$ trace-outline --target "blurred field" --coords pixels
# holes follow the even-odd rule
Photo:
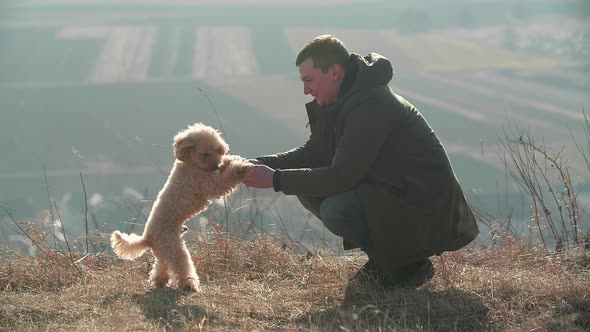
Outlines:
[[[466,71],[508,69],[509,70],[529,70],[534,71],[551,69],[568,63],[557,61],[545,57],[528,54],[523,54],[507,51],[499,47],[483,44],[477,44],[468,40],[458,38],[453,36],[436,33],[427,33],[409,36],[404,36],[395,32],[384,32],[384,39],[398,45],[405,52],[413,55],[416,61],[423,70],[428,71],[458,72]]]
[[[78,190],[78,172],[94,176],[92,191],[122,192],[126,176],[133,179],[136,191],[156,192],[172,162],[171,137],[187,124],[202,121],[223,130],[233,153],[250,157],[286,150],[302,143],[308,135],[303,104],[309,100],[303,93],[293,61],[295,52],[308,40],[321,33],[337,34],[356,53],[378,52],[391,59],[396,73],[390,87],[419,108],[447,147],[461,183],[468,194],[477,192],[496,197],[499,184],[506,190],[504,167],[498,155],[498,140],[505,125],[514,124],[528,128],[550,146],[574,154],[570,133],[581,134],[582,108],[590,102],[588,63],[572,56],[555,56],[561,44],[543,52],[503,45],[512,28],[517,47],[544,32],[553,39],[571,31],[583,31],[585,24],[571,18],[555,35],[551,28],[562,14],[547,15],[552,4],[534,7],[526,20],[507,20],[503,11],[519,9],[492,4],[485,10],[474,10],[478,5],[459,0],[454,7],[436,3],[428,10],[409,2],[343,1],[333,8],[328,3],[312,9],[305,3],[282,2],[267,6],[266,2],[235,4],[177,0],[173,5],[157,1],[141,4],[131,1],[116,3],[52,1],[54,2],[11,2],[6,3],[0,21],[0,106],[3,118],[0,124],[0,204],[17,208],[23,216],[33,216],[48,206],[42,169],[46,168],[52,195],[59,197]],[[583,165],[574,160],[572,167],[580,169]],[[320,14],[330,7],[332,15]],[[425,22],[421,27],[412,22]]]

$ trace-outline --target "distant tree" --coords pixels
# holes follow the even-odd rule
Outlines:
[[[471,9],[469,8],[463,8],[460,12],[458,20],[461,27],[468,28],[473,28],[475,24],[474,23],[473,14]]]
[[[510,50],[515,50],[517,47],[517,36],[515,31],[514,26],[511,22],[507,22],[505,28],[504,27],[503,40],[503,45],[505,49]]]
[[[410,7],[403,11],[398,20],[399,22],[400,32],[410,34],[415,33],[426,32],[430,30],[429,17],[425,9],[413,7]]]
[[[576,13],[582,17],[586,17],[590,16],[590,1],[588,0],[577,0],[576,2],[575,0],[575,5]]]
[[[511,10],[511,15],[516,18],[520,20],[524,20],[528,19],[529,15],[529,11],[526,4],[525,5],[526,0],[519,0],[515,2],[514,2],[512,7]]]

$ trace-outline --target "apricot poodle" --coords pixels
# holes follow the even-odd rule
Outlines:
[[[149,248],[155,257],[155,262],[149,276],[150,281],[159,287],[165,286],[170,282],[183,289],[194,291],[200,291],[199,278],[190,254],[182,237],[187,228],[184,224],[187,219],[208,207],[210,201],[228,194],[240,183],[244,173],[249,164],[247,160],[239,156],[225,155],[230,149],[217,130],[201,123],[197,123],[181,131],[174,138],[173,146],[176,159],[168,179],[154,202],[142,235],[127,234],[117,231],[113,232],[110,239],[112,248],[119,257],[132,260],[140,256]]]

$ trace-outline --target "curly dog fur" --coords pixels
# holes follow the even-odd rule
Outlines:
[[[158,195],[150,213],[142,235],[127,234],[117,231],[113,232],[110,239],[113,250],[119,257],[132,260],[140,256],[149,248],[155,257],[155,262],[150,274],[150,281],[159,287],[167,285],[169,281],[177,284],[179,288],[195,291],[200,290],[199,279],[193,262],[182,236],[187,229],[184,224],[187,219],[203,210],[209,205],[211,200],[227,195],[240,183],[248,164],[247,160],[238,156],[225,155],[230,149],[218,131],[201,123],[197,123],[181,131],[174,138],[173,147],[176,160],[167,181]]]

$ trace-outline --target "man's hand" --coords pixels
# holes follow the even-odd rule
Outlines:
[[[273,188],[273,178],[274,170],[266,165],[252,165],[247,169],[242,181],[246,186],[256,188]]]

